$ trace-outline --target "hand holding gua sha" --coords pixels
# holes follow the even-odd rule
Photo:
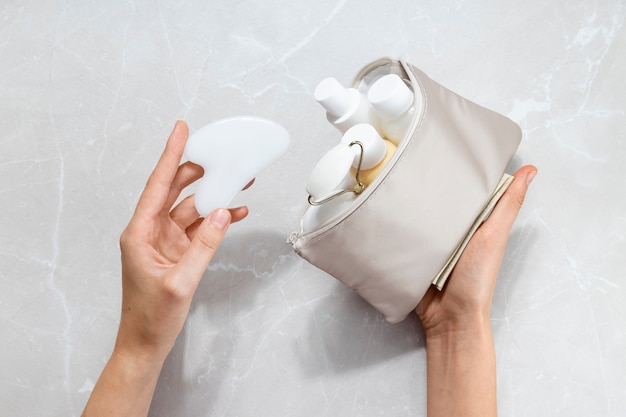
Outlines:
[[[206,216],[214,209],[227,207],[237,193],[263,170],[282,156],[288,148],[290,141],[289,133],[280,125],[272,121],[257,117],[239,116],[216,121],[205,126],[190,136],[185,146],[184,155],[188,160],[203,167],[204,175],[199,181],[195,199],[195,206],[200,216]]]

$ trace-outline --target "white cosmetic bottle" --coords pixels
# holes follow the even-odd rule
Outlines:
[[[326,117],[330,123],[343,133],[356,124],[363,123],[377,124],[375,111],[365,97],[357,90],[353,88],[346,88],[339,83],[335,78],[329,77],[320,82],[317,86],[314,92],[314,97],[327,111]]]
[[[347,145],[353,144],[351,148],[354,154],[354,158],[352,163],[354,176],[359,166],[360,161],[360,170],[358,173],[358,180],[366,186],[370,185],[380,173],[391,158],[396,149],[396,145],[389,141],[382,138],[378,132],[373,126],[364,123],[355,125],[346,131],[341,140],[341,143]],[[357,141],[360,145],[356,144]]]
[[[415,94],[397,74],[389,74],[380,78],[374,82],[368,91],[367,95],[367,99],[378,113],[380,117],[380,131],[386,138],[397,146],[407,133],[413,119],[414,115],[419,114],[423,106],[421,94]]]

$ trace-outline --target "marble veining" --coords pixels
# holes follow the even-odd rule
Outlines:
[[[525,136],[510,169],[532,162],[540,168],[511,237],[495,294],[492,316],[497,351],[499,412],[503,416],[626,416],[626,363],[626,287],[623,274],[626,249],[626,89],[622,78],[626,68],[625,1],[529,1],[518,5],[484,1],[427,2],[366,0],[186,2],[164,0],[154,3],[116,0],[104,3],[7,0],[0,8],[0,231],[0,333],[2,341],[0,399],[5,415],[79,415],[112,348],[118,321],[120,301],[119,236],[177,118],[186,120],[193,131],[221,117],[248,114],[274,119],[292,133],[293,143],[282,163],[272,166],[236,202],[250,205],[251,216],[233,228],[201,282],[188,321],[161,375],[151,415],[236,416],[269,415],[326,416],[426,416],[425,345],[419,321],[414,316],[392,326],[350,290],[294,255],[284,240],[295,230],[305,201],[304,182],[317,159],[340,138],[311,96],[317,82],[330,75],[347,84],[362,66],[382,56],[403,57],[445,86],[520,123]]]

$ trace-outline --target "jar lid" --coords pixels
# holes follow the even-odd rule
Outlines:
[[[414,100],[413,92],[399,76],[395,74],[387,74],[374,82],[368,91],[367,98],[374,108],[384,117],[392,120],[400,117],[409,110]]]

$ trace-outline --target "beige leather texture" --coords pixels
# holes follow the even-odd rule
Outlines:
[[[352,207],[319,229],[294,235],[291,240],[294,249],[300,256],[350,287],[382,313],[387,321],[394,323],[401,321],[412,311],[433,282],[441,288],[473,232],[486,217],[510,181],[505,171],[521,140],[521,131],[518,125],[506,117],[478,105],[441,86],[415,67],[404,62],[385,59],[367,65],[354,82],[355,87],[364,90],[379,76],[392,72],[397,73],[413,86],[415,91],[421,91],[424,105],[421,114],[416,114],[408,133],[381,174],[356,200]]]

